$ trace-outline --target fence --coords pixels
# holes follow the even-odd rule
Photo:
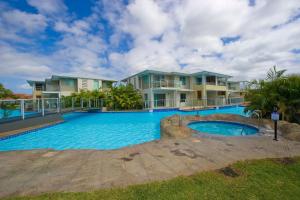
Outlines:
[[[42,116],[49,114],[73,111],[80,109],[93,109],[97,108],[97,109],[101,108],[103,104],[102,100],[98,99],[78,98],[45,98],[41,99],[28,99],[6,100],[0,100],[0,122],[14,120],[23,119],[31,117]]]
[[[43,116],[48,114],[57,113],[61,113],[85,109],[99,109],[103,108],[106,104],[104,99],[80,98],[45,98],[41,99],[28,99],[6,100],[0,100],[0,122],[11,120],[15,120],[38,116]],[[164,99],[152,101],[144,101],[143,106],[144,109],[161,108],[173,108],[177,107],[188,108],[197,108],[215,106],[222,106],[229,105],[240,104],[244,102],[244,98],[231,98],[227,99],[223,98],[209,98],[207,99],[186,99],[182,100],[172,99]],[[114,106],[112,106],[111,110],[114,110]]]
[[[212,107],[221,106],[232,105],[236,105],[244,103],[244,98],[238,97],[234,98],[227,98],[229,99],[223,98],[215,98],[195,99],[187,99],[183,100],[171,99],[163,99],[151,101],[150,100],[146,101],[144,101],[144,109],[159,108],[175,108],[179,107],[184,108],[193,108]]]

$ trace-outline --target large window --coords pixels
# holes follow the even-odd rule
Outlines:
[[[141,84],[141,88],[144,89],[149,88],[149,76],[148,75],[144,75],[143,77],[142,75]]]
[[[93,89],[95,90],[99,90],[99,81],[98,80],[94,80],[93,85]]]
[[[186,77],[182,76],[180,76],[180,79],[181,85],[186,85]]]
[[[202,91],[197,91],[197,98],[198,100],[202,99]]]
[[[181,93],[180,96],[180,102],[182,103],[186,102],[186,94],[185,93]]]
[[[202,77],[197,77],[196,80],[196,84],[198,85],[202,85]]]
[[[207,76],[206,79],[206,83],[210,85],[216,85],[216,77],[214,76]]]
[[[165,80],[165,76],[163,75],[154,75],[153,79],[154,77],[154,81],[161,81]]]
[[[36,84],[35,89],[36,87],[36,91],[42,91],[43,89],[43,85],[41,84]]]
[[[154,106],[157,107],[164,107],[166,104],[166,94],[154,94]]]

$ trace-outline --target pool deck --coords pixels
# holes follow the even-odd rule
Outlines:
[[[279,157],[300,156],[300,142],[290,141],[280,137],[278,142],[274,141],[271,136],[224,137],[204,136],[194,136],[183,139],[167,139],[156,141],[116,150],[105,151],[93,150],[67,150],[63,151],[45,150],[18,151],[0,152],[0,197],[26,195],[33,195],[40,194],[45,192],[88,191],[104,188],[119,187],[159,180],[169,179],[181,175],[189,175],[201,171],[218,169],[239,160],[268,158]]]

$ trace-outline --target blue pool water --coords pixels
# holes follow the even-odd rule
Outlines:
[[[108,113],[72,113],[64,115],[65,120],[66,122],[60,124],[21,135],[8,139],[0,140],[0,151],[17,150],[26,150],[33,149],[50,148],[58,150],[71,149],[100,149],[104,150],[111,149],[115,149],[123,147],[142,143],[160,139],[160,120],[165,117],[175,114],[187,115],[191,114],[195,114],[198,112],[166,111],[162,111],[160,112],[140,112]],[[244,115],[244,107],[229,107],[225,108],[198,111],[200,115],[206,115],[218,113],[224,113]]]
[[[216,121],[200,121],[202,122],[197,122],[189,124],[188,127],[195,130],[200,132],[201,133],[213,134],[227,136],[239,136],[252,135],[257,133],[258,129],[254,127],[243,124],[237,123],[228,122]]]
[[[19,109],[15,109],[17,110],[10,110],[9,112],[9,116],[7,117],[14,117],[21,116],[21,113]],[[4,110],[2,109],[0,109],[0,119],[4,117]]]

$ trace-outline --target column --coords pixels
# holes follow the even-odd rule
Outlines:
[[[150,108],[153,109],[154,107],[154,95],[152,87],[150,90],[149,100],[150,98]]]

